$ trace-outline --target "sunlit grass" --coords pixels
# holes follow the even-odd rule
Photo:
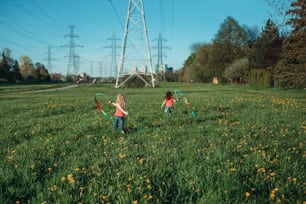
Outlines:
[[[256,89],[245,86],[218,86],[198,84],[168,83],[154,89],[115,89],[110,85],[91,85],[63,91],[40,93],[22,94],[18,92],[1,94],[0,98],[2,119],[0,123],[1,130],[0,151],[1,158],[0,169],[1,190],[0,199],[1,203],[143,203],[300,203],[306,202],[305,189],[305,143],[306,99],[304,90],[294,90],[288,91],[272,89]],[[113,131],[113,124],[104,118],[95,106],[94,95],[103,92],[111,100],[115,100],[117,93],[124,92],[127,96],[129,114],[126,118],[126,124],[132,131],[124,137],[118,132]],[[165,91],[179,89],[189,97],[195,108],[196,117],[192,117],[190,110],[186,109],[182,101],[175,104],[173,118],[169,119],[160,107]],[[109,115],[113,115],[113,107],[107,106],[106,99],[100,98],[100,102]]]

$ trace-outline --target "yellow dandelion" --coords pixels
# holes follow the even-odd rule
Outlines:
[[[66,181],[66,177],[62,176],[64,177],[61,177],[61,182],[65,182]]]
[[[251,195],[250,194],[249,192],[246,192],[245,195],[247,198]]]
[[[72,174],[68,174],[67,177],[67,181],[68,179],[69,183],[75,183],[75,180]]]
[[[222,170],[221,169],[217,169],[217,173],[221,173]]]
[[[108,196],[102,195],[101,198],[102,200],[106,200],[110,197]]]
[[[50,171],[53,169],[49,167],[47,170]]]
[[[138,202],[139,201],[135,200],[134,199],[133,204],[138,204]]]
[[[126,155],[124,153],[119,153],[118,157],[119,155],[119,158],[123,159],[121,158],[124,158]]]
[[[257,173],[265,173],[266,172],[265,168],[259,168],[258,170],[257,168]]]
[[[13,156],[7,156],[8,161],[9,160],[12,160],[13,158]]]
[[[144,159],[142,157],[140,160],[139,158],[139,163],[142,164],[143,164]]]
[[[234,168],[230,168],[229,171],[234,172],[237,170]]]

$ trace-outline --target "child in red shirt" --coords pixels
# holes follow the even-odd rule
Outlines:
[[[161,105],[161,109],[165,104],[165,108],[164,111],[167,112],[168,112],[169,116],[170,119],[172,117],[173,105],[176,101],[172,96],[172,94],[169,90],[166,94],[166,97],[165,95],[164,100],[162,104]]]
[[[118,93],[116,102],[112,102],[110,103],[116,107],[116,109],[114,117],[114,129],[117,130],[118,126],[118,122],[120,125],[120,130],[122,134],[125,134],[124,123],[124,115],[128,115],[128,113],[129,112],[125,111],[126,105],[126,98],[124,94],[119,94]]]

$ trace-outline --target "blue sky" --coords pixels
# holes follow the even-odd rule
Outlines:
[[[0,49],[8,48],[12,50],[11,57],[18,60],[21,55],[29,56],[34,63],[39,62],[47,65],[47,55],[48,47],[51,47],[52,67],[52,72],[59,72],[66,74],[68,69],[69,41],[69,34],[70,30],[69,25],[74,25],[74,33],[79,37],[74,39],[75,44],[83,46],[75,48],[75,52],[79,57],[79,71],[88,73],[93,76],[108,75],[111,62],[111,39],[114,34],[117,39],[117,65],[119,61],[128,7],[128,0],[5,0],[1,0],[0,15]],[[261,30],[273,9],[264,0],[143,0],[149,42],[153,65],[157,64],[157,39],[160,33],[165,40],[162,45],[165,45],[163,62],[176,70],[180,68],[191,53],[190,46],[195,43],[210,43],[226,18],[230,16],[237,20],[240,25],[256,26]]]

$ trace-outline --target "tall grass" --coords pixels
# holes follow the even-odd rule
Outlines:
[[[0,180],[1,184],[0,203],[301,203],[306,202],[305,185],[305,156],[306,96],[304,90],[253,89],[247,86],[217,86],[201,84],[166,83],[155,89],[114,89],[112,85],[90,85],[67,90],[38,93],[22,93],[29,90],[14,88],[15,92],[2,92],[0,96],[1,111],[0,170]],[[130,128],[130,133],[124,136],[113,130],[113,124],[104,118],[95,106],[93,98],[97,92],[102,93],[110,100],[115,100],[117,93],[122,92],[127,95],[129,115],[125,118],[126,126]],[[166,91],[180,89],[191,101],[195,108],[196,115],[194,118],[181,100],[175,104],[173,116],[170,120],[160,107]],[[113,115],[114,109],[106,103],[106,98],[99,98],[100,102],[107,113]]]

